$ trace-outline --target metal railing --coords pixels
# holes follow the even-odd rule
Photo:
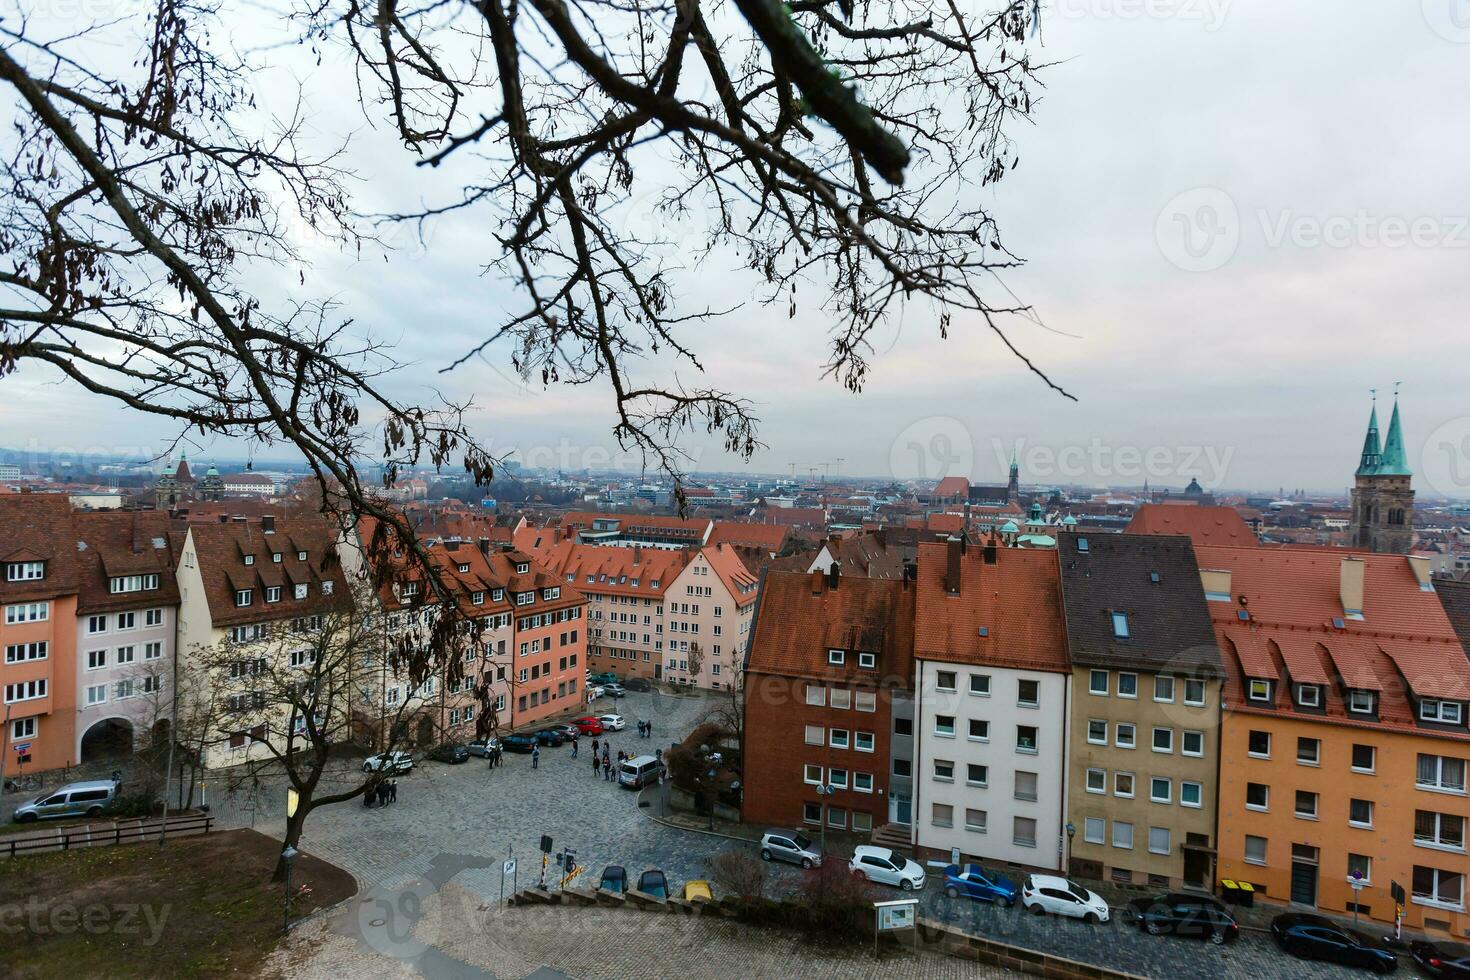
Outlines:
[[[79,827],[58,828],[52,832],[22,833],[0,837],[0,855],[11,857],[27,853],[114,845],[148,839],[154,839],[210,833],[217,818],[209,814],[190,814],[171,818],[167,820],[140,818],[135,822],[114,821],[110,827],[104,824],[90,824]]]

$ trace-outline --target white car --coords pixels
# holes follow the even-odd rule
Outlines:
[[[625,729],[626,725],[624,717],[619,714],[614,713],[599,716],[598,719],[601,723],[604,729],[608,731],[621,731]]]
[[[372,756],[365,760],[361,770],[366,773],[375,771],[382,772],[405,772],[413,768],[414,762],[412,756],[407,752],[398,751],[389,753],[384,753]]]
[[[1097,894],[1062,877],[1047,875],[1030,875],[1025,880],[1022,890],[1022,903],[1024,908],[1037,915],[1052,914],[1081,919],[1090,923],[1108,922],[1110,916],[1109,907],[1104,899]]]
[[[925,873],[921,865],[887,848],[868,845],[860,845],[854,849],[854,853],[849,865],[851,871],[863,874],[869,881],[896,886],[905,891],[922,889],[925,882]]]
[[[586,698],[589,703],[603,696],[605,690],[600,686],[593,686],[586,688]]]

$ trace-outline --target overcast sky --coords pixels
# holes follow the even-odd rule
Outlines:
[[[752,472],[804,473],[841,458],[840,473],[908,477],[958,474],[998,482],[1015,450],[1026,482],[1181,485],[1194,475],[1209,487],[1341,489],[1350,482],[1369,408],[1369,388],[1379,388],[1384,426],[1393,383],[1400,382],[1406,435],[1420,493],[1470,495],[1470,336],[1463,319],[1470,302],[1470,195],[1465,188],[1464,67],[1470,57],[1470,0],[1408,0],[1388,5],[1311,0],[1060,0],[1044,16],[1039,55],[1055,62],[1031,127],[1015,130],[1021,167],[985,193],[1009,247],[1029,262],[1005,281],[1049,326],[1018,329],[1012,338],[1079,402],[1060,399],[1006,355],[994,339],[961,318],[943,341],[929,316],[911,316],[886,331],[870,382],[860,396],[820,378],[828,326],[814,309],[796,318],[752,304],[689,338],[709,368],[707,382],[753,399],[768,448],[748,466]],[[500,281],[478,275],[484,231],[468,220],[434,227],[427,252],[406,241],[392,261],[322,256],[317,278],[364,328],[399,345],[404,393],[435,384],[454,397],[475,396],[475,431],[492,445],[550,465],[595,466],[613,454],[606,389],[525,389],[502,359],[436,374],[515,302]],[[5,380],[0,446],[157,447],[171,432],[27,372]],[[356,130],[352,161],[363,200],[388,206],[433,195],[434,186],[382,132],[361,131],[361,117],[329,104],[313,81],[322,139]],[[718,255],[680,285],[688,301],[744,299],[734,262]],[[692,437],[686,443],[703,470],[746,468]],[[319,69],[293,51],[272,56],[280,71],[304,77]],[[217,445],[190,454],[239,453],[240,446]]]

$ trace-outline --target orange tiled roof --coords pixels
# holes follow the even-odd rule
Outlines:
[[[934,491],[934,496],[943,497],[963,497],[968,495],[970,486],[968,478],[957,476],[941,478]]]
[[[759,592],[755,587],[758,583],[757,576],[749,570],[735,549],[727,544],[719,544],[712,547],[705,547],[701,553],[731,594],[738,607],[743,607],[755,601]]]
[[[786,525],[730,521],[716,521],[706,543],[713,545],[720,543],[758,547],[771,552],[782,551],[791,530]]]
[[[1138,508],[1126,530],[1130,533],[1155,534],[1173,534],[1189,536],[1195,545],[1222,545],[1253,546],[1259,543],[1257,536],[1233,508],[1221,506],[1171,506],[1167,504],[1144,504]]]
[[[691,554],[683,549],[666,549],[587,545],[564,539],[529,552],[553,574],[587,592],[654,598],[662,596],[672,582],[688,563]]]
[[[747,671],[818,679],[892,681],[911,687],[915,590],[901,581],[840,576],[834,589],[821,573],[769,572],[765,577],[747,662]],[[828,649],[878,653],[877,670],[859,669],[852,656],[841,666],[827,664]]]

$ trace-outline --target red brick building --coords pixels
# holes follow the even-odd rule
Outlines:
[[[744,770],[743,819],[778,825],[821,825],[863,833],[888,823],[892,779],[902,779],[906,798],[908,776],[893,777],[892,757],[911,758],[911,736],[894,739],[894,714],[912,714],[914,592],[913,581],[845,577],[820,573],[770,572],[765,576],[745,675]],[[820,784],[835,787],[824,808],[817,789]]]

